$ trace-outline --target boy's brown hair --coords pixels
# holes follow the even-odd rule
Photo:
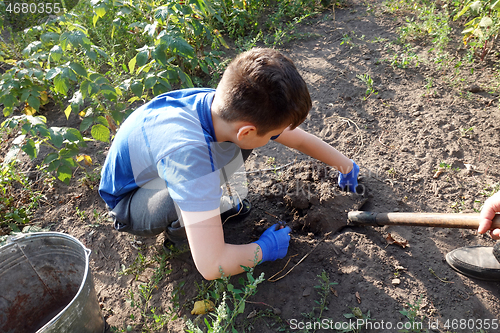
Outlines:
[[[305,82],[290,59],[276,50],[265,48],[254,48],[237,56],[228,66],[217,89],[223,102],[218,115],[227,122],[238,121],[247,121],[253,124],[257,129],[257,134],[261,136],[273,130],[289,125],[292,130],[303,122],[312,106],[311,99]]]

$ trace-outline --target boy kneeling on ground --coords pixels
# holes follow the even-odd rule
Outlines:
[[[199,272],[208,280],[220,278],[222,270],[226,276],[243,272],[242,266],[253,267],[256,255],[258,262],[273,261],[286,255],[290,238],[290,228],[273,226],[267,229],[256,242],[243,245],[225,244],[222,223],[231,216],[247,213],[250,208],[249,201],[222,196],[221,183],[227,182],[228,166],[241,166],[254,148],[260,147],[272,140],[298,150],[339,170],[339,186],[354,193],[360,168],[354,162],[323,141],[297,127],[305,120],[312,105],[307,86],[291,60],[274,49],[255,48],[240,55],[230,63],[216,90],[204,88],[187,89],[169,92],[158,96],[133,112],[122,124],[111,146],[103,167],[99,193],[109,208],[116,230],[142,236],[155,235],[165,231],[166,240],[178,244],[187,238],[194,262]]]

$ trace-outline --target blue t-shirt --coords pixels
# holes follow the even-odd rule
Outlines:
[[[170,196],[183,211],[205,211],[219,208],[221,193],[219,170],[236,157],[242,158],[239,147],[233,143],[227,142],[217,143],[212,121],[211,106],[215,93],[215,89],[197,88],[169,92],[158,96],[132,113],[122,124],[114,139],[102,170],[99,194],[111,209],[129,192],[143,186],[150,186],[152,180],[161,178],[168,189]]]

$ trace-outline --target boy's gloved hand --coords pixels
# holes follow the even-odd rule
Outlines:
[[[347,174],[339,173],[338,184],[343,191],[347,188],[348,191],[355,193],[355,190],[358,184],[358,178],[359,172],[360,170],[358,165],[351,159],[353,163],[353,169]]]
[[[291,228],[287,226],[279,230],[280,224],[275,224],[267,229],[255,243],[259,245],[262,252],[262,259],[261,263],[267,261],[272,261],[283,258],[286,255],[289,244],[290,237],[289,232],[291,232]]]

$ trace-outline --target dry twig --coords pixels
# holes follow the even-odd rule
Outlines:
[[[330,232],[326,233],[324,237],[306,254],[291,268],[282,276],[279,277],[275,279],[273,279],[276,275],[280,274],[286,267],[290,261],[290,260],[293,256],[289,258],[289,259],[284,267],[278,272],[272,276],[267,280],[270,282],[275,282],[285,277],[286,276],[296,267],[310,255],[320,243],[321,243],[331,234],[331,230]]]

